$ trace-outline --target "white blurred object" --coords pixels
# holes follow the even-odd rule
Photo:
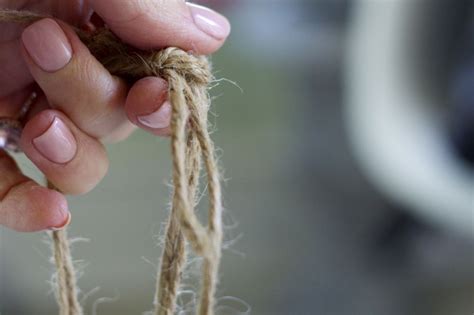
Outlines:
[[[358,1],[354,6],[353,24],[349,28],[349,48],[347,52],[347,69],[346,110],[348,127],[355,153],[368,176],[383,192],[396,201],[436,224],[465,232],[474,237],[474,173],[459,161],[449,150],[437,110],[437,100],[427,92],[417,74],[407,61],[414,54],[417,26],[424,13],[423,5],[429,5],[430,1]]]

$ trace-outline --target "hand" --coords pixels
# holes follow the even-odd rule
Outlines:
[[[27,157],[65,194],[82,194],[91,190],[105,176],[108,166],[107,155],[101,141],[119,141],[127,138],[137,126],[157,135],[166,136],[169,132],[170,106],[167,102],[167,83],[162,79],[154,77],[144,78],[130,87],[121,79],[113,76],[93,57],[68,24],[90,28],[105,22],[123,41],[142,49],[175,46],[201,54],[212,54],[222,45],[230,31],[229,23],[224,17],[208,9],[179,0],[100,0],[78,1],[73,0],[39,1],[0,0],[0,8],[27,10],[51,15],[59,20],[43,19],[25,28],[14,24],[0,23],[0,116],[12,117],[34,90],[39,90],[39,96],[26,118],[20,145]],[[18,231],[37,231],[47,229],[61,228],[68,224],[70,217],[66,199],[63,194],[40,186],[22,174],[11,157],[0,149],[0,224]]]

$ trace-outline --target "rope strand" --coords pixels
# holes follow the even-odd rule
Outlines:
[[[72,256],[70,250],[70,246],[66,230],[62,230],[60,231],[55,231],[51,232],[51,237],[53,242],[52,251],[57,272],[56,277],[56,298],[58,302],[59,310],[59,315],[83,315],[82,309],[78,300],[78,294],[76,274],[73,264]],[[57,190],[56,188],[52,183],[48,182],[48,188]]]

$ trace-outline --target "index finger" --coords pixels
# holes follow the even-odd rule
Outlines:
[[[230,32],[230,25],[227,19],[218,13],[205,7],[193,4],[180,0],[91,0],[90,4],[117,36],[129,44],[141,49],[160,48],[172,46],[178,47],[184,50],[190,50],[198,54],[211,54],[221,47]]]

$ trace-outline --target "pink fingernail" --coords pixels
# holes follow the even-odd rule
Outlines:
[[[72,48],[65,34],[58,24],[53,19],[43,19],[27,27],[22,35],[22,39],[24,46],[32,59],[41,69],[47,72],[54,72],[59,70],[69,63],[72,57]]]
[[[162,105],[157,111],[148,115],[140,116],[137,117],[138,121],[145,126],[155,129],[160,129],[168,127],[170,125],[171,115],[172,110],[171,105],[168,100],[162,104]]]
[[[49,230],[54,231],[59,231],[64,229],[70,224],[71,220],[71,216],[70,212],[67,212],[67,217],[66,221],[62,224],[60,226],[54,227],[49,228]]]
[[[190,9],[194,22],[199,29],[209,35],[219,40],[225,39],[229,35],[231,27],[228,21],[225,17],[218,13],[206,7],[198,5],[191,3],[186,3]]]
[[[73,135],[66,125],[57,117],[55,118],[50,126],[44,133],[33,140],[33,143],[36,149],[47,159],[54,163],[61,164],[67,163],[73,159],[76,153],[77,149],[76,141]]]

